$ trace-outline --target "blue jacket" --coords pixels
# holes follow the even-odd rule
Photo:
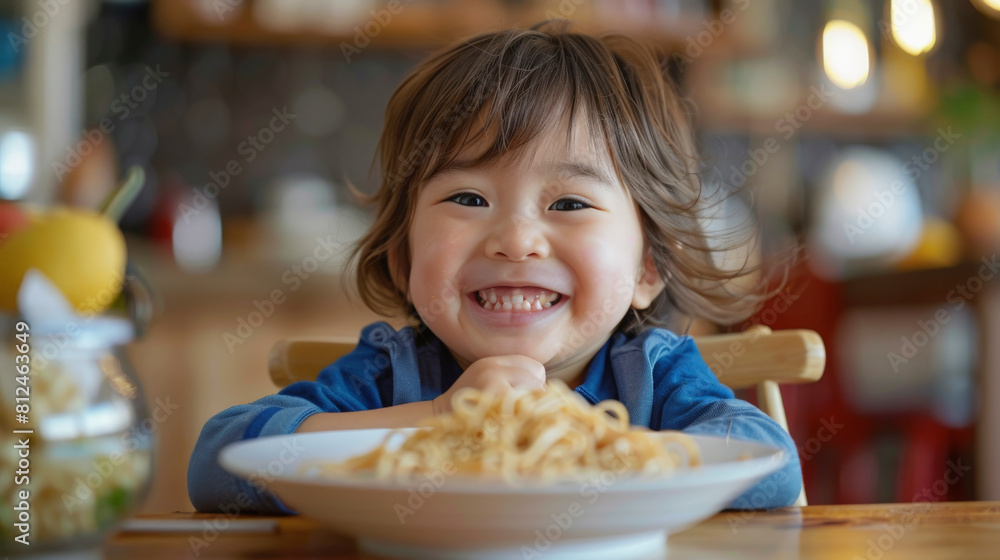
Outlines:
[[[321,371],[316,382],[299,382],[249,404],[231,407],[210,419],[204,426],[189,463],[188,490],[192,504],[200,511],[294,513],[263,488],[263,480],[243,480],[220,468],[217,459],[220,449],[231,443],[255,437],[294,433],[301,422],[314,413],[360,411],[432,399],[444,393],[463,372],[445,346],[429,332],[418,335],[410,326],[397,331],[383,321],[365,327],[355,350]],[[753,405],[735,398],[733,392],[719,382],[702,358],[691,337],[681,337],[662,329],[648,329],[633,337],[616,332],[590,362],[583,383],[574,390],[592,404],[607,399],[617,399],[626,406],[632,423],[656,430],[683,430],[688,433],[724,436],[775,445],[786,452],[791,460],[781,469],[763,480],[730,504],[735,509],[757,509],[791,505],[800,492],[802,478],[797,450],[790,436],[779,425]]]

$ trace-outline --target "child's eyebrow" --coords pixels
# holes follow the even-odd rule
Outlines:
[[[593,180],[602,186],[613,187],[615,183],[602,168],[592,166],[588,163],[575,161],[564,161],[547,164],[539,167],[544,173],[564,179],[569,179],[580,177]]]
[[[538,171],[547,176],[565,180],[579,177],[592,180],[600,186],[614,189],[616,184],[603,169],[585,162],[575,161],[559,161],[543,164],[538,167]],[[472,160],[454,160],[437,172],[434,176],[455,172],[465,171],[476,167]]]

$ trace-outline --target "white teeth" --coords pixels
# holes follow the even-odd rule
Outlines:
[[[479,302],[484,309],[498,311],[527,311],[547,309],[560,299],[561,293],[543,291],[529,298],[525,297],[521,289],[515,287],[510,294],[499,295],[492,289],[481,290],[477,293]]]

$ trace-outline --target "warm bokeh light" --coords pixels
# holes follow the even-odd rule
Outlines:
[[[979,0],[980,4],[986,7],[994,10],[1000,13],[1000,0]]]
[[[870,68],[868,40],[860,28],[856,25],[845,20],[834,20],[828,22],[823,32],[822,43],[822,54],[824,70],[832,82],[843,89],[852,89],[865,83],[868,77]]]
[[[927,52],[933,48],[936,42],[936,32],[934,6],[931,0],[891,0],[890,7],[891,30],[893,38],[903,51],[915,56]]]
[[[972,2],[981,13],[996,19],[1000,19],[1000,0],[972,0]]]

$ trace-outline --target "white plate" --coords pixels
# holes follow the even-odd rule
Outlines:
[[[329,479],[301,475],[300,464],[316,459],[336,461],[373,449],[389,430],[377,429],[311,433],[259,438],[230,445],[219,454],[223,468],[257,483],[262,482],[288,506],[357,538],[360,548],[370,553],[399,558],[447,560],[463,558],[524,560],[543,557],[547,560],[660,556],[664,553],[667,534],[678,532],[718,512],[753,484],[788,461],[783,452],[771,446],[716,437],[692,436],[700,447],[704,465],[666,477],[640,479],[609,471],[588,482],[570,482],[544,486],[513,486],[497,481],[477,481],[441,472],[405,484],[361,478]]]

